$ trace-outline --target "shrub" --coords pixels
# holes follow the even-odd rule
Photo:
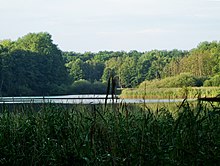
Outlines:
[[[204,86],[220,86],[220,74],[219,74],[217,75],[216,75],[212,77],[208,80],[207,79],[204,83]]]
[[[177,76],[171,77],[164,78],[166,79],[158,80],[158,79],[150,81],[144,81],[144,82],[140,84],[139,88],[144,88],[146,86],[148,88],[171,88],[176,87],[174,88],[181,87],[186,87],[201,86],[202,84],[202,79],[196,77],[191,74],[187,73],[183,73]]]
[[[92,86],[90,82],[86,80],[78,80],[80,81],[76,81],[72,84],[71,89],[71,93],[78,94],[85,94],[91,92],[91,86]]]
[[[107,87],[106,83],[101,83],[103,82],[96,81],[93,83],[90,82],[86,80],[78,80],[80,81],[75,81],[71,86],[69,91],[71,92],[69,93],[76,94],[105,94],[106,92]]]
[[[92,85],[92,87],[93,93],[100,94],[105,94],[107,90],[107,83],[103,83],[98,81],[95,81]]]

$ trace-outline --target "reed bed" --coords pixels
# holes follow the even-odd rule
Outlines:
[[[157,98],[164,99],[168,99],[187,98],[209,97],[214,97],[220,94],[220,88],[218,87],[184,87],[182,88],[141,88],[129,89],[125,89],[123,90],[121,95],[119,96],[122,98],[146,98],[150,99],[151,98],[155,99]]]
[[[71,105],[67,106],[63,105],[46,104],[34,106],[32,105],[24,105],[14,106],[1,105],[0,122],[0,164],[3,165],[220,165],[220,107],[199,102],[193,106],[185,100],[177,106],[172,112],[166,107],[158,107],[154,109],[150,108],[146,105],[128,105],[124,103],[104,106],[105,105]]]

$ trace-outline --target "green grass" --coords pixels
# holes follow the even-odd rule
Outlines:
[[[36,106],[30,105],[1,106],[0,123],[0,164],[3,165],[220,165],[220,116],[219,107],[210,105],[206,103],[191,104],[186,101],[177,105],[171,113],[166,107],[149,108],[148,105],[131,105],[123,104],[103,106],[104,105],[61,105],[45,104]]]
[[[121,94],[120,97],[123,98],[149,98],[147,99],[153,98],[170,99],[185,98],[185,97],[189,98],[208,97],[214,97],[220,94],[220,87],[192,87],[174,88],[145,88],[141,87],[143,88],[129,89],[124,89]]]

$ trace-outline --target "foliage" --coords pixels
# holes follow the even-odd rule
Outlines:
[[[194,86],[202,86],[204,82],[207,78],[211,78],[210,81],[206,81],[206,85],[214,86],[218,84],[212,79],[217,79],[220,69],[220,42],[215,41],[211,42],[202,42],[195,48],[189,51],[184,51],[175,49],[171,50],[153,50],[144,52],[140,52],[133,50],[129,52],[121,51],[101,51],[97,53],[88,52],[82,53],[72,52],[62,52],[52,40],[52,36],[48,33],[44,32],[38,33],[30,33],[22,37],[15,41],[7,40],[0,41],[0,96],[7,96],[40,95],[46,95],[70,93],[78,93],[78,91],[74,92],[69,87],[75,82],[83,79],[89,81],[93,85],[96,81],[101,82],[107,82],[109,78],[109,73],[112,73],[117,80],[117,87],[122,88],[134,88],[144,82],[144,84],[152,82],[156,84],[154,87],[171,87]],[[93,93],[94,88],[87,88],[87,93]],[[188,77],[183,73],[189,73]]]
[[[60,90],[66,88],[53,89],[68,84],[68,74],[64,64],[65,63],[62,57],[61,51],[52,42],[51,36],[47,33],[42,33],[34,34],[36,33],[31,33],[13,42],[1,42],[2,48],[0,51],[0,68],[1,72],[0,81],[1,83],[0,90],[1,95],[17,96],[22,95],[43,95],[54,94],[67,93],[64,91]]]
[[[66,106],[62,105],[45,104],[37,106],[31,105],[17,105],[16,107],[4,105],[2,109],[0,121],[0,161],[1,165],[216,165],[220,165],[220,138],[219,134],[220,130],[220,124],[219,108],[209,107],[205,104],[198,103],[198,106],[190,106],[190,103],[185,101],[174,109],[176,113],[172,113],[164,107],[153,110],[149,109],[146,105],[142,107],[124,104],[120,106],[116,105],[107,106],[104,110],[102,105],[76,105]]]
[[[106,83],[104,83],[96,81],[93,83],[90,82],[86,80],[77,80],[79,81],[75,81],[71,86],[69,92],[72,94],[92,94],[90,93],[95,94],[105,94],[106,92],[107,87]]]
[[[91,91],[90,87],[91,89],[91,83],[89,81],[85,80],[77,80],[79,81],[75,81],[72,85],[71,88],[71,92],[74,93],[79,94],[77,93],[82,94],[86,94]]]
[[[167,76],[174,76],[184,72],[189,72],[195,76],[212,76],[218,73],[220,68],[219,67],[220,43],[218,42],[212,41],[214,42],[204,42],[199,44],[198,47],[190,51],[187,55],[180,59],[180,58],[171,61],[171,63],[165,67],[165,72]]]
[[[220,94],[220,88],[218,87],[192,87],[172,88],[157,88],[151,87],[153,88],[143,86],[140,88],[128,89],[124,89],[121,94],[120,97],[123,98],[131,98],[144,99],[142,98],[149,99],[182,99],[188,97],[186,98],[192,99],[200,97],[215,97]]]
[[[100,81],[95,81],[92,85],[92,90],[93,94],[106,94],[107,88],[107,84],[106,83],[98,82]]]
[[[208,80],[207,79],[204,83],[204,86],[220,86],[220,75],[218,75],[220,74],[216,75],[212,77]]]
[[[149,81],[144,81],[144,82],[140,84],[139,88],[142,88],[142,90],[145,86],[149,88],[167,88],[182,87],[186,87],[201,86],[201,81],[200,83],[199,78],[197,78],[191,74],[187,73],[181,73],[180,75],[173,77],[168,77],[164,79],[158,80],[160,79]]]

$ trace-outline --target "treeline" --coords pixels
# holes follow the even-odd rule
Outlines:
[[[31,33],[15,41],[7,40],[0,41],[0,92],[1,96],[39,95],[71,94],[78,93],[105,93],[106,89],[106,83],[110,75],[113,75],[117,82],[117,86],[123,88],[132,88],[137,86],[144,81],[159,80],[169,77],[177,77],[182,73],[186,73],[199,83],[193,86],[216,86],[220,85],[220,42],[204,42],[199,44],[198,47],[189,51],[176,50],[176,49],[170,51],[164,50],[154,50],[146,52],[130,51],[131,52],[120,51],[116,52],[110,51],[101,51],[97,53],[85,52],[86,53],[66,52],[62,52],[53,42],[50,34],[41,32],[43,33]],[[185,86],[183,82],[180,86]]]
[[[92,82],[95,80],[101,80],[101,82],[106,82],[110,75],[114,75],[117,82],[118,87],[125,88],[132,88],[136,87],[140,84],[147,81],[148,86],[161,88],[195,86],[220,86],[220,42],[214,41],[212,42],[202,42],[195,48],[189,51],[176,50],[176,49],[170,51],[164,50],[154,50],[146,52],[139,52],[135,51],[125,52],[115,52],[109,51],[99,52],[95,54],[91,53],[78,54],[73,52],[65,52],[64,55],[67,63],[66,65],[69,69],[71,77],[88,80]],[[156,79],[158,83],[154,83]]]
[[[168,51],[166,50],[162,51],[155,50],[147,52],[140,52],[134,51],[126,52],[122,51],[118,52],[108,51],[103,51],[96,53],[90,53],[88,52],[83,54],[71,52],[63,52],[66,62],[66,67],[68,68],[70,76],[72,77],[73,81],[76,81],[82,79],[88,80],[92,82],[96,81],[107,82],[110,75],[113,75],[117,81],[118,87],[127,88],[135,87],[136,86],[145,80],[152,80],[157,78],[161,78],[165,77],[164,68],[171,62],[175,60],[184,57],[189,53],[186,51],[176,50]]]
[[[68,83],[68,73],[65,66],[65,62],[62,56],[62,51],[58,49],[56,45],[52,43],[51,35],[47,33],[39,33],[37,34],[31,33],[15,41],[8,40],[4,40],[0,42],[0,81],[0,92],[2,96],[34,95],[39,95],[56,94],[63,93],[64,89]]]

